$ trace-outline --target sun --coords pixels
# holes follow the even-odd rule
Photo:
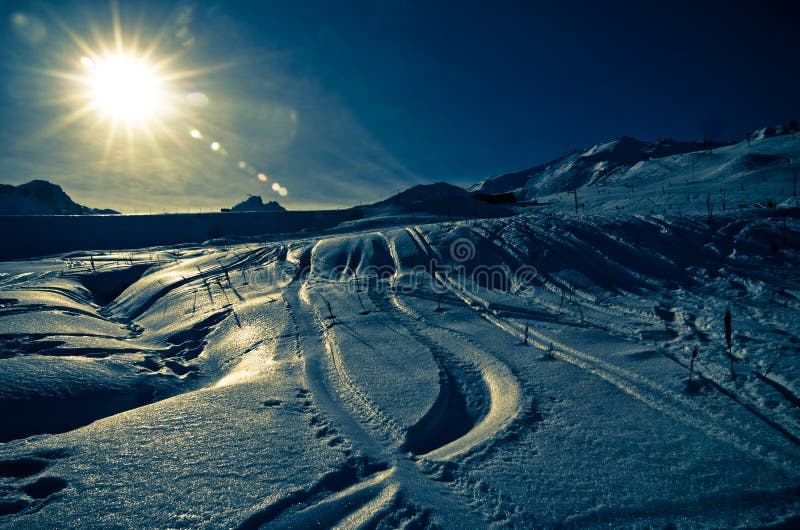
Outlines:
[[[103,116],[127,125],[146,124],[150,119],[155,118],[165,111],[166,103],[166,95],[163,81],[159,76],[155,68],[143,59],[129,53],[119,52],[111,55],[95,58],[85,56],[81,58],[81,63],[86,70],[85,83],[90,106]]]
[[[102,152],[95,162],[107,167],[151,170],[156,167],[173,170],[177,159],[189,148],[195,153],[198,146],[204,146],[210,155],[221,161],[231,157],[225,137],[236,133],[219,125],[213,118],[220,115],[219,110],[212,112],[210,97],[200,90],[208,77],[241,65],[235,60],[201,66],[193,64],[199,57],[190,51],[196,41],[189,30],[193,8],[183,8],[178,17],[161,27],[144,25],[142,14],[133,31],[123,31],[118,1],[111,0],[111,17],[102,24],[86,20],[83,32],[74,31],[65,21],[53,18],[65,35],[62,46],[48,54],[47,63],[61,66],[45,68],[31,65],[20,68],[30,75],[50,78],[41,103],[43,107],[56,107],[58,113],[33,135],[32,140],[43,140],[64,134],[81,141],[94,157]],[[235,167],[261,183],[271,182],[273,191],[284,197],[289,192],[257,165],[240,160]],[[296,112],[291,110],[291,122],[296,123]],[[176,32],[175,23],[181,26]]]

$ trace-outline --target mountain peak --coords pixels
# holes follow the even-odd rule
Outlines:
[[[231,211],[238,212],[278,212],[285,211],[287,210],[276,201],[270,201],[264,204],[260,195],[250,195],[247,199],[237,204],[231,208]]]
[[[458,186],[444,182],[438,182],[430,184],[421,184],[415,185],[405,190],[382,201],[369,205],[373,207],[396,206],[407,207],[424,203],[446,199],[471,199],[471,193]]]
[[[729,145],[725,143],[689,142],[675,142],[671,140],[661,140],[654,143],[645,142],[630,136],[622,136],[613,140],[596,145],[584,151],[574,151],[550,162],[517,172],[490,177],[469,188],[470,191],[486,193],[499,193],[512,192],[521,200],[530,200],[540,196],[563,192],[589,185],[605,182],[608,177],[644,161]]]
[[[44,215],[61,214],[76,215],[99,214],[115,214],[120,213],[112,210],[100,210],[91,208],[75,203],[63,190],[59,185],[41,179],[37,179],[17,186],[0,184],[0,214],[15,215]]]

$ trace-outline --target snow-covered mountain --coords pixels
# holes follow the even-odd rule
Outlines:
[[[723,203],[752,206],[756,199],[778,204],[786,200],[793,191],[793,182],[800,151],[800,143],[779,128],[765,128],[751,134],[751,139],[734,144],[676,142],[666,139],[650,144],[627,136],[582,151],[574,152],[555,160],[523,171],[490,177],[467,189],[478,192],[495,193],[513,192],[520,200],[532,200],[577,190],[585,211],[597,211],[610,207],[614,209],[638,209],[641,213],[656,212],[664,208],[681,207],[681,201],[670,196],[676,195],[690,203],[701,195],[704,202],[709,191],[716,192],[713,200],[721,211]],[[643,187],[640,193],[632,194],[633,189]],[[773,185],[754,186],[759,181]],[[622,197],[615,193],[615,189],[622,191]],[[705,202],[696,205],[705,209]]]
[[[453,217],[476,217],[476,203],[480,203],[477,214],[487,217],[520,210],[512,204],[488,205],[476,199],[504,202],[512,195],[521,206],[530,206],[535,200],[538,211],[545,213],[575,212],[576,204],[580,213],[600,214],[605,213],[703,215],[737,209],[798,206],[797,179],[800,174],[800,141],[785,128],[773,127],[754,131],[748,140],[733,144],[709,142],[679,142],[666,138],[650,144],[627,136],[582,151],[576,151],[547,163],[522,171],[490,177],[466,189],[445,183],[415,186],[366,208],[368,215],[391,213],[443,213]]]
[[[508,211],[501,205],[491,205],[476,199],[473,193],[455,185],[443,182],[438,182],[431,184],[416,185],[386,199],[364,207],[367,216],[394,214],[409,214],[420,213],[444,215],[454,217],[495,216]]]
[[[470,190],[491,193],[514,192],[522,199],[531,199],[538,196],[567,191],[586,185],[600,183],[606,178],[621,169],[628,168],[642,161],[661,158],[702,149],[705,145],[695,142],[673,142],[669,140],[661,140],[654,144],[644,142],[627,136],[602,144],[596,145],[585,151],[576,151],[544,164],[517,172],[491,177],[471,187]]]
[[[0,215],[44,215],[59,214],[82,215],[109,214],[118,214],[119,212],[108,209],[95,209],[75,203],[63,190],[60,186],[44,180],[34,180],[18,186],[0,184]]]
[[[416,185],[381,201],[369,205],[369,207],[379,208],[388,206],[409,208],[413,209],[418,208],[423,208],[433,204],[439,203],[444,200],[466,201],[471,200],[471,194],[462,188],[445,182],[439,182],[431,184]]]

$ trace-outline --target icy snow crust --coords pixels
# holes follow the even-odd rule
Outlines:
[[[800,216],[796,209],[740,209],[705,215],[650,214],[645,191],[629,191],[625,211],[576,216],[563,206],[509,217],[384,228],[360,225],[336,234],[270,242],[191,245],[119,252],[95,252],[0,264],[0,437],[0,526],[6,528],[319,528],[760,527],[789,528],[800,524],[800,274]],[[727,308],[732,314],[733,381],[722,319]],[[693,349],[699,351],[689,378]]]

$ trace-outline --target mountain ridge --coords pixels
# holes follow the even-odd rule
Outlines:
[[[0,214],[5,215],[112,215],[121,213],[114,210],[93,208],[78,204],[72,200],[68,194],[58,185],[45,180],[35,179],[24,184],[16,185],[0,184]]]
[[[726,141],[716,142],[710,140],[698,141],[674,141],[670,138],[659,139],[654,142],[643,141],[629,136],[622,136],[610,141],[582,150],[574,150],[541,164],[517,171],[487,177],[472,185],[466,187],[466,191],[495,194],[514,193],[519,201],[530,201],[540,197],[571,191],[585,186],[604,185],[612,176],[617,177],[623,173],[640,173],[642,164],[659,166],[679,160],[681,155],[702,154],[712,154],[720,148],[732,148],[746,144],[748,151],[752,146],[754,154],[758,152],[758,142],[791,135],[793,140],[796,135],[796,121],[790,125],[767,126],[749,132],[741,142]],[[680,168],[673,177],[681,175],[687,168]],[[664,173],[659,169],[653,173]],[[692,173],[695,168],[688,168]]]
[[[250,195],[247,199],[237,204],[230,209],[233,212],[283,212],[287,210],[276,201],[269,201],[265,204],[260,195]]]

